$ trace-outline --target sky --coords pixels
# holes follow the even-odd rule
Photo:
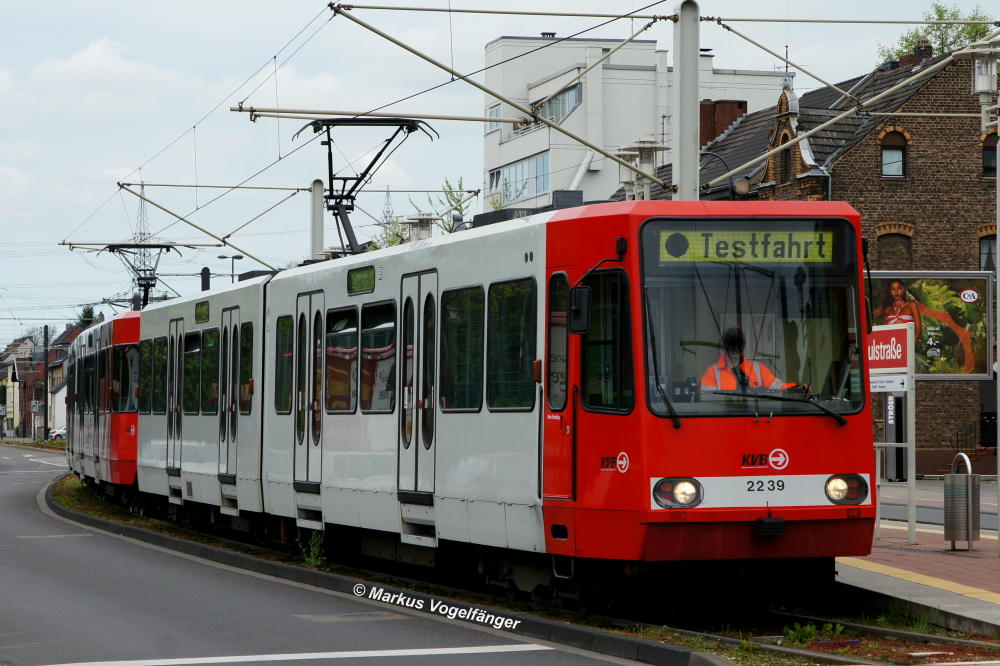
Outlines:
[[[129,273],[115,255],[73,249],[59,243],[127,242],[135,233],[141,200],[117,187],[117,182],[306,188],[314,178],[326,179],[326,150],[309,130],[293,137],[305,121],[260,119],[255,123],[228,108],[237,104],[291,108],[365,110],[383,107],[399,114],[483,115],[483,93],[328,9],[326,3],[309,0],[217,0],[126,3],[94,0],[50,4],[0,0],[4,24],[0,53],[0,347],[37,325],[60,331],[87,304],[131,294]],[[226,282],[232,261],[217,256],[245,253],[278,268],[296,264],[308,254],[309,194],[300,193],[266,213],[290,191],[146,187],[148,198],[221,237],[260,215],[229,239],[237,248],[186,248],[163,256],[158,267],[166,286],[153,293],[195,293],[200,287],[199,271],[205,266]],[[853,19],[918,20],[931,3],[907,0],[817,2],[701,0],[702,16],[776,19],[732,24],[741,32],[803,66],[832,83],[873,69],[879,44],[892,44],[908,26],[787,23],[783,19]],[[606,22],[600,18],[481,15],[355,9],[355,16],[463,73],[482,68],[485,44],[501,35],[571,34]],[[473,190],[482,186],[483,127],[476,122],[428,121],[442,136],[432,141],[420,132],[408,137],[366,189],[437,189],[447,180]],[[669,0],[642,11],[649,0],[511,0],[493,4],[480,0],[379,0],[392,6],[469,8],[592,13],[629,12],[672,14],[679,3]],[[712,23],[701,23],[701,47],[713,49],[715,68],[782,70],[785,64]],[[346,176],[368,163],[366,158],[388,135],[385,128],[341,128],[334,131],[334,168]],[[211,238],[153,206],[145,205],[149,231],[161,242],[212,243]],[[362,193],[352,219],[360,241],[374,234],[387,202],[385,193]],[[421,194],[394,194],[389,198],[395,215],[445,208]],[[642,24],[625,18],[586,32],[583,37],[626,38]],[[659,22],[641,36],[672,52],[673,23]],[[265,268],[248,256],[236,262],[236,272]],[[799,94],[819,85],[800,72],[795,79]],[[339,245],[331,219],[325,227],[326,245]],[[951,3],[967,14],[977,3],[960,0]],[[482,197],[472,203],[470,215],[482,211]]]

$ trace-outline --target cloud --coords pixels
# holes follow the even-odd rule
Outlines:
[[[199,85],[195,80],[178,72],[149,63],[124,58],[124,46],[105,37],[91,42],[82,50],[64,59],[46,59],[33,68],[29,76],[31,82],[39,91],[50,91],[47,102],[72,111],[97,114],[122,115],[154,107],[162,97],[183,92],[193,92]]]

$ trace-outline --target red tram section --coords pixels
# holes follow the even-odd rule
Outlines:
[[[126,312],[92,327],[83,333],[74,341],[69,357],[67,412],[67,452],[71,469],[82,477],[117,485],[130,486],[136,483],[139,385],[139,312]]]
[[[765,558],[824,558],[869,553],[875,521],[873,444],[867,374],[861,360],[867,334],[862,288],[860,215],[848,204],[831,202],[675,202],[666,211],[661,202],[636,202],[630,207],[602,204],[556,212],[547,227],[548,328],[546,337],[548,370],[544,424],[544,515],[547,551],[559,555],[649,562]]]

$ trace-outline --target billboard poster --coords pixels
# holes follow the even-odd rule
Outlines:
[[[992,272],[872,271],[869,296],[875,325],[914,323],[915,368],[918,379],[952,380],[956,379],[991,380],[992,354]]]

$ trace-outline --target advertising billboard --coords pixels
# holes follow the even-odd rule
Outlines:
[[[918,379],[958,380],[991,380],[992,354],[992,272],[878,271],[871,271],[869,296],[875,325],[903,324],[913,322],[915,330],[915,371]]]

